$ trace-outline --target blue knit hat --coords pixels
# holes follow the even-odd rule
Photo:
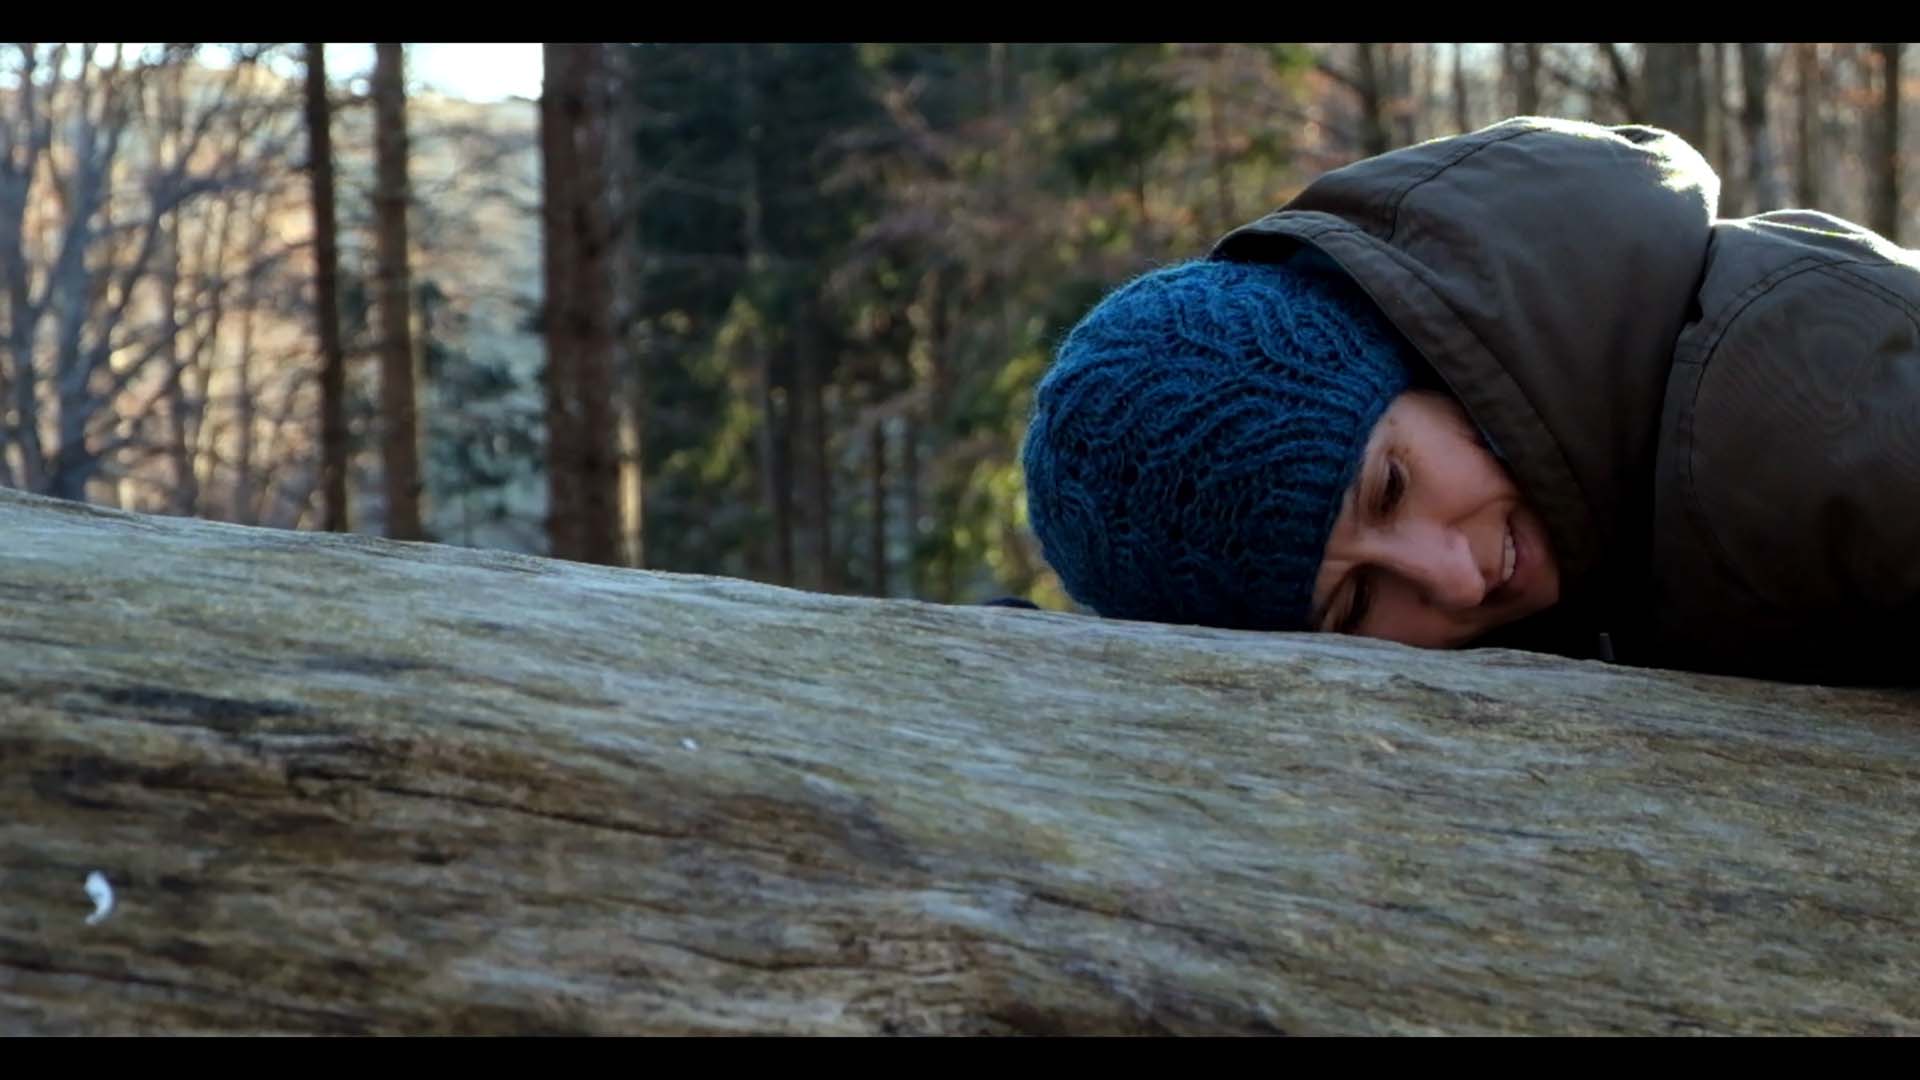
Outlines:
[[[1352,281],[1310,248],[1305,257],[1274,265],[1207,260],[1176,265],[1146,275],[1112,292],[1071,331],[1039,386],[1023,452],[1030,520],[1049,562],[1075,600],[1107,617],[1251,629],[1305,630],[1315,579],[1337,510],[1377,419],[1408,385],[1417,355]]]

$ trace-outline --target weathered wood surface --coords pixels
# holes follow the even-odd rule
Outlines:
[[[1210,632],[1045,614],[828,597],[733,581],[607,570],[494,553],[138,517],[6,493],[0,504],[0,1032],[1243,1033],[1920,1032],[1920,697],[1654,673],[1505,653],[1435,654],[1352,640]],[[116,890],[112,914],[91,925],[83,881],[99,870]]]

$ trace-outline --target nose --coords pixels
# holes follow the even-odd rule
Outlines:
[[[1396,530],[1392,536],[1383,538],[1378,558],[1381,564],[1413,585],[1428,605],[1451,611],[1470,609],[1482,603],[1491,587],[1491,580],[1478,564],[1465,534],[1456,528],[1428,524],[1411,526]]]

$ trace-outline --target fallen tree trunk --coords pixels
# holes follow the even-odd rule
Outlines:
[[[0,512],[0,1033],[255,1032],[1284,1033],[1920,1032],[1920,698],[1637,671],[1507,653],[1437,654],[1354,640],[1202,631],[1034,613],[814,595],[735,581],[623,571],[462,549],[141,517],[5,492]],[[103,917],[81,886],[97,871],[115,892]]]

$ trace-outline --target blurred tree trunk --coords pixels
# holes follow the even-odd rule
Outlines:
[[[1393,147],[1386,114],[1386,64],[1382,53],[1386,45],[1362,42],[1355,45],[1356,72],[1353,87],[1359,99],[1362,152],[1369,157],[1385,153]]]
[[[621,565],[638,568],[646,565],[646,446],[649,409],[646,344],[639,327],[644,276],[641,268],[640,194],[643,182],[637,135],[641,122],[634,88],[639,77],[636,50],[629,44],[605,45],[608,103],[604,135],[611,251],[610,262],[614,316],[613,326],[619,465],[619,544]]]
[[[790,586],[795,580],[794,534],[792,488],[792,422],[794,397],[783,384],[782,369],[757,314],[754,325],[746,336],[746,347],[751,350],[762,415],[758,433],[763,498],[772,519],[772,567],[776,583]],[[737,66],[735,92],[745,144],[743,154],[745,185],[743,192],[742,242],[746,255],[746,280],[750,283],[764,278],[769,262],[763,225],[764,197],[760,181],[759,160],[763,138],[752,44],[742,44],[736,48]]]
[[[1417,142],[1417,116],[1418,104],[1414,95],[1414,76],[1413,69],[1415,44],[1411,43],[1391,43],[1385,46],[1385,53],[1388,63],[1390,96],[1389,111],[1392,120],[1394,144],[1398,146],[1409,146]]]
[[[1643,119],[1641,98],[1642,80],[1636,80],[1631,62],[1621,47],[1621,43],[1608,42],[1599,44],[1599,50],[1608,69],[1614,102],[1622,118],[1630,122]]]
[[[386,492],[386,535],[400,539],[423,539],[421,466],[417,418],[418,377],[411,330],[412,313],[407,216],[411,192],[408,178],[404,46],[396,43],[377,43],[372,83],[376,128],[377,166],[376,202],[380,328],[382,445]]]
[[[1747,150],[1749,189],[1755,213],[1782,208],[1784,201],[1777,166],[1777,156],[1770,126],[1769,97],[1770,68],[1767,45],[1763,43],[1740,43],[1740,55],[1743,90],[1742,120]]]
[[[1542,43],[1506,43],[1502,45],[1503,81],[1512,89],[1516,115],[1538,115],[1541,107],[1540,89],[1541,85]]]
[[[1415,104],[1416,123],[1414,133],[1416,141],[1436,137],[1440,132],[1441,125],[1437,120],[1439,107],[1438,82],[1439,46],[1434,43],[1419,43],[1418,48],[1418,76],[1419,86]]]
[[[338,302],[338,245],[331,126],[331,109],[323,43],[305,44],[306,74],[304,105],[309,149],[309,166],[314,224],[316,320],[321,362],[321,481],[323,508],[322,528],[342,533],[350,528],[347,488],[348,460],[348,432],[345,411],[345,361]]]
[[[1822,197],[1821,172],[1824,161],[1823,153],[1824,129],[1821,118],[1823,83],[1819,43],[1793,43],[1796,71],[1796,128],[1795,169],[1796,201],[1801,208],[1818,208]]]
[[[1644,43],[1645,59],[1643,82],[1645,100],[1644,115],[1646,122],[1674,133],[1704,153],[1706,149],[1706,97],[1699,43]]]
[[[1456,132],[1463,133],[1473,129],[1468,83],[1464,58],[1465,43],[1453,43],[1452,56],[1452,100]]]
[[[542,153],[542,220],[544,293],[542,321],[547,352],[543,380],[546,402],[548,501],[547,519],[548,553],[557,558],[574,558],[581,547],[579,478],[572,466],[579,456],[576,446],[581,434],[578,420],[575,358],[578,350],[567,313],[572,273],[577,265],[569,219],[578,172],[576,148],[568,136],[561,103],[576,78],[563,44],[543,44],[543,84],[540,105],[540,134]]]
[[[1731,74],[1728,43],[1709,43],[1710,66],[1707,71],[1707,87],[1704,94],[1707,140],[1706,156],[1721,180],[1721,211],[1724,216],[1740,216],[1747,211],[1747,172],[1734,165],[1734,124],[1728,101]]]
[[[1876,130],[1877,143],[1872,172],[1874,176],[1871,227],[1889,240],[1899,242],[1901,221],[1900,82],[1903,43],[1878,43],[1873,47],[1877,56],[1881,89]]]
[[[614,232],[608,219],[606,155],[609,88],[603,44],[547,44],[544,49],[545,75],[541,107],[541,137],[545,167],[544,226],[546,231],[550,552],[558,558],[609,565],[620,564],[620,461],[615,413],[613,282]]]

